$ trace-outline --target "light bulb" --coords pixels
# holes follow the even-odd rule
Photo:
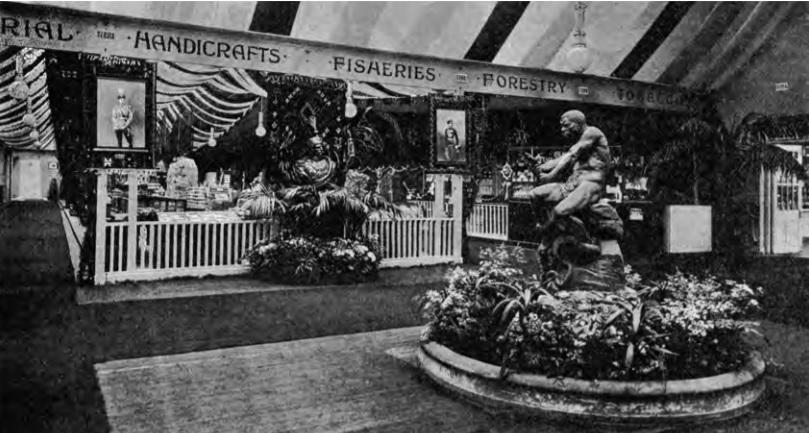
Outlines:
[[[42,146],[41,142],[38,140],[34,142],[34,146],[37,148],[41,148]]]
[[[346,81],[346,100],[345,111],[344,113],[345,117],[349,119],[354,118],[357,114],[357,108],[353,101],[353,87],[351,81]]]
[[[30,138],[35,141],[39,139],[39,134],[37,130],[32,130],[29,135]]]
[[[23,123],[28,126],[31,127],[35,126],[36,122],[36,120],[35,116],[31,113],[26,113],[22,118]]]
[[[353,102],[349,100],[346,104],[345,107],[345,117],[351,119],[349,118],[354,118],[357,114],[357,107]]]
[[[213,147],[215,147],[217,143],[215,138],[214,135],[214,128],[212,127],[210,131],[210,134],[208,142],[207,141],[208,146]]]
[[[567,52],[567,62],[572,71],[578,73],[582,73],[588,69],[592,63],[593,59],[592,53],[586,44],[577,43]]]
[[[264,127],[263,116],[263,111],[259,111],[259,115],[258,126],[255,131],[256,135],[259,137],[264,137],[266,134],[266,128]]]

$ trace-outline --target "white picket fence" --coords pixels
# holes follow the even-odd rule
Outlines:
[[[410,219],[388,219],[368,221],[363,228],[363,234],[367,236],[378,236],[383,252],[383,259],[379,267],[401,267],[447,263],[458,263],[462,261],[461,250],[461,235],[458,222],[452,218],[414,218]]]
[[[186,276],[229,275],[247,272],[250,268],[241,263],[246,251],[261,240],[275,235],[278,229],[275,223],[255,221],[219,222],[183,222],[137,222],[134,249],[129,242],[129,227],[127,223],[110,223],[106,225],[106,242],[103,256],[105,279],[107,283],[129,280],[152,280]],[[133,260],[129,259],[128,254],[134,254]]]
[[[95,283],[99,285],[113,282],[165,279],[184,276],[229,275],[249,272],[249,266],[242,264],[245,252],[261,240],[276,236],[278,232],[277,224],[257,221],[173,221],[151,222],[135,221],[137,210],[137,177],[131,172],[128,178],[128,222],[112,223],[102,220],[96,225],[95,268]],[[453,186],[447,195],[451,200],[442,215],[435,215],[433,201],[420,204],[429,216],[408,218],[370,220],[363,228],[363,233],[379,237],[383,250],[381,267],[399,267],[462,262],[461,239],[462,235],[460,215],[453,215],[453,209],[461,209],[462,178],[458,175],[437,175],[450,178]],[[106,215],[107,172],[101,169],[97,182],[98,197],[96,205],[97,215]],[[438,197],[444,197],[443,179],[436,188]]]
[[[509,223],[508,216],[508,204],[475,204],[466,225],[467,235],[480,238],[499,240],[508,240],[508,227]]]
[[[129,260],[130,249],[127,223],[110,223],[106,225],[106,245],[104,251],[103,282],[110,283],[125,281],[152,280],[186,276],[227,275],[246,273],[250,268],[241,262],[246,251],[260,241],[276,235],[277,228],[275,224],[252,221],[236,222],[138,222],[136,228],[137,234],[133,260]],[[383,251],[381,267],[401,267],[461,262],[461,236],[457,221],[451,218],[416,218],[412,219],[388,219],[368,221],[363,228],[363,234],[378,237]]]
[[[253,221],[223,222],[136,222],[136,237],[134,249],[129,246],[129,227],[127,223],[110,223],[105,226],[106,238],[104,253],[103,282],[110,283],[122,281],[153,280],[187,276],[230,275],[248,272],[250,267],[241,263],[246,251],[260,241],[277,234],[277,226],[273,223]],[[406,219],[385,219],[368,221],[363,228],[363,235],[378,236],[383,250],[381,267],[400,267],[461,262],[461,235],[456,218],[410,218]],[[469,236],[499,240],[507,240],[508,216],[508,205],[477,204],[467,223],[467,232]],[[130,250],[135,256],[129,261]]]
[[[423,213],[424,217],[428,218],[432,218],[435,214],[434,210],[435,208],[435,204],[433,201],[417,200],[411,200],[406,203],[408,204],[418,206],[423,209]],[[453,204],[449,203],[444,203],[444,210],[446,217],[453,217],[454,213],[454,208]]]

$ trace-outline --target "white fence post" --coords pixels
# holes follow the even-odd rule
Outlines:
[[[105,262],[106,260],[106,208],[108,200],[107,187],[108,174],[103,170],[97,171],[96,210],[96,223],[95,246],[95,263],[94,282],[97,286],[106,282]]]
[[[128,177],[127,230],[127,240],[126,251],[127,255],[126,266],[126,271],[131,271],[135,269],[136,265],[137,237],[137,214],[138,204],[137,200],[138,184],[138,173],[129,172]]]
[[[437,255],[441,255],[442,247],[443,233],[441,220],[446,216],[444,206],[445,198],[445,175],[435,174],[434,177],[435,186],[434,190],[433,213],[433,232],[434,254]]]
[[[472,210],[470,218],[467,223],[467,235],[475,237],[498,240],[508,240],[508,204],[475,204]]]
[[[452,256],[460,259],[462,256],[462,234],[463,212],[462,203],[463,205],[463,176],[455,174],[451,175],[451,185],[450,202],[453,208],[453,226],[452,249]]]

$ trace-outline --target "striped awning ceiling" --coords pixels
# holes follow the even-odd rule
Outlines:
[[[45,62],[42,50],[16,48],[12,47],[0,47],[0,142],[13,149],[32,149],[55,150],[54,134],[47,88],[47,75],[45,69]],[[23,81],[29,88],[28,98],[20,100],[14,98],[9,94],[9,90],[16,81]],[[32,127],[23,123],[23,117],[29,112],[35,117],[35,125]],[[32,131],[36,131],[37,135],[32,136]]]
[[[506,65],[567,71],[566,54],[574,42],[575,2],[418,2],[412,1],[338,2],[79,2],[45,1],[50,4],[77,9],[235,30],[270,33],[310,40],[453,59],[467,59]],[[773,35],[798,2],[587,2],[584,29],[588,45],[596,56],[586,74],[669,84],[704,90],[720,88],[741,68],[757,49]]]
[[[302,39],[452,59],[465,59],[504,65],[568,71],[567,54],[574,41],[575,7],[578,2],[273,2],[79,2],[47,1],[39,2],[75,9],[233,30],[271,33]],[[729,83],[762,45],[781,31],[787,17],[798,9],[797,2],[709,2],[587,2],[584,33],[595,60],[585,74],[681,86],[702,91],[717,90]],[[213,127],[215,136],[221,136],[252,107],[263,92],[243,70],[160,63],[158,74],[158,117],[167,127],[189,109],[205,129],[195,128],[194,142],[206,142]],[[357,82],[354,87],[357,97],[381,98],[424,95],[424,90]],[[0,138],[7,143],[23,143],[21,136],[3,129]],[[0,123],[6,120],[5,110],[0,116]]]

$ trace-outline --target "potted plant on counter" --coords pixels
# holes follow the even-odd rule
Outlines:
[[[648,168],[653,200],[666,204],[664,213],[665,251],[669,253],[697,253],[712,252],[714,244],[713,219],[724,221],[731,227],[722,228],[724,237],[739,235],[735,222],[751,193],[757,191],[759,177],[762,172],[778,172],[804,180],[808,179],[805,170],[789,153],[771,144],[771,140],[782,133],[773,117],[751,113],[729,129],[696,116],[686,120],[666,143],[652,157]]]

